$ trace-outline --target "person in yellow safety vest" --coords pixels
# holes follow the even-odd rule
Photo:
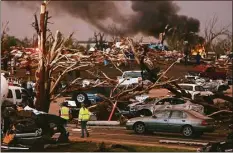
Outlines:
[[[90,113],[88,109],[89,108],[86,108],[85,104],[82,103],[82,107],[80,108],[79,115],[79,120],[81,123],[81,138],[84,138],[84,131],[86,132],[86,136],[89,137],[89,133],[86,126],[88,121],[89,121],[90,117]]]
[[[71,110],[69,108],[67,103],[63,103],[61,109],[60,107],[59,115],[60,113],[60,117],[64,119],[68,122],[68,121],[71,117]]]

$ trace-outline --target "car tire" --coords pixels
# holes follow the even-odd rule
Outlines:
[[[137,122],[134,126],[134,129],[135,133],[140,134],[144,134],[146,132],[146,128],[144,124],[145,123],[140,122],[138,124]]]
[[[216,147],[216,152],[226,152],[220,147],[222,146],[218,145]]]
[[[89,106],[90,104],[91,106],[91,103],[88,99],[88,97],[86,93],[82,92],[77,92],[73,94],[72,99],[73,100],[75,101],[78,108],[82,107],[81,106],[81,103],[83,103]]]
[[[33,144],[29,150],[31,152],[41,152],[45,151],[44,145],[46,145],[42,142],[41,141],[40,139],[39,141],[37,141]]]
[[[192,137],[194,133],[194,132],[193,128],[189,125],[185,125],[182,129],[182,132],[183,136],[188,137]]]

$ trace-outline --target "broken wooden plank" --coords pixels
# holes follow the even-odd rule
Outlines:
[[[170,140],[159,140],[159,143],[165,143],[178,144],[194,145],[203,145],[203,146],[208,144],[209,143],[197,142],[193,141],[193,142],[188,141],[184,141]]]

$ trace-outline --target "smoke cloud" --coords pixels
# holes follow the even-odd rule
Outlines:
[[[124,16],[121,9],[116,6],[116,2],[112,1],[51,1],[48,8],[59,13],[66,13],[75,18],[80,18],[85,21],[93,25],[104,33],[112,34],[108,27],[102,22],[110,18],[116,24],[120,25],[125,34],[134,35],[140,32],[146,35],[151,36],[158,37],[159,33],[163,32],[167,24],[174,29],[174,27],[182,32],[186,33],[193,32],[199,32],[200,23],[199,20],[182,15],[178,15],[179,8],[174,2],[170,1],[132,1],[132,5],[131,7],[134,12],[134,14],[130,16]],[[35,5],[42,2],[12,1],[8,1],[13,5],[19,5],[26,8],[35,9]]]

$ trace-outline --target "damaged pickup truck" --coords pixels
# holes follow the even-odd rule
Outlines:
[[[18,105],[17,105],[10,101],[6,99],[8,92],[8,84],[6,80],[2,74],[1,77],[1,117],[2,115],[1,122],[1,150],[8,151],[20,150],[41,151],[48,145],[66,143],[68,142],[69,133],[65,129],[66,120],[65,120],[58,116],[45,113],[32,108],[22,102]],[[56,132],[61,134],[57,139],[52,138]]]

